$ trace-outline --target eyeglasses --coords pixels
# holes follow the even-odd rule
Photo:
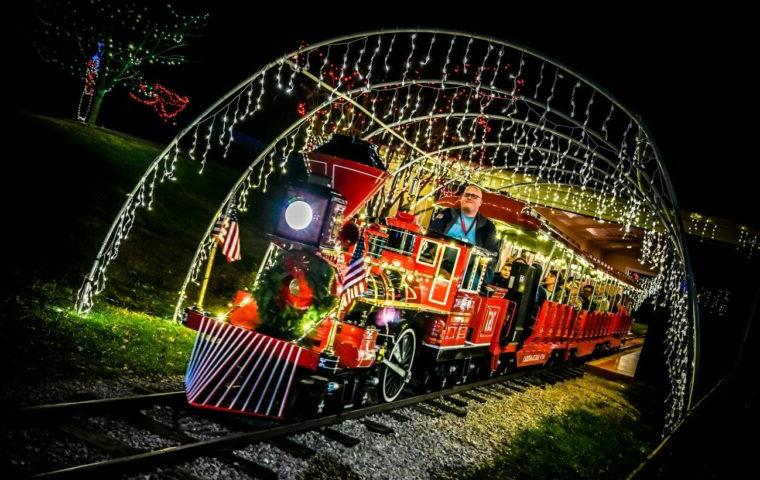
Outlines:
[[[482,198],[479,195],[471,193],[463,193],[463,195],[461,195],[465,198],[478,199]]]

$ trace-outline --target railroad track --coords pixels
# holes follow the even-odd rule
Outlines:
[[[137,410],[158,405],[165,405],[179,407],[185,402],[185,391],[173,391],[103,399],[96,398],[85,400],[21,407],[0,411],[0,424],[9,425],[16,425],[82,415],[95,416],[103,414],[111,414],[129,410]]]
[[[423,394],[411,394],[394,402],[374,405],[295,423],[274,424],[270,422],[191,409],[189,414],[221,425],[232,433],[215,438],[200,440],[179,430],[180,411],[185,407],[184,391],[154,393],[109,399],[92,399],[81,401],[19,408],[0,412],[0,424],[18,426],[42,421],[54,424],[59,431],[110,455],[110,459],[35,474],[24,478],[95,478],[120,473],[141,472],[160,466],[168,466],[203,457],[212,457],[255,478],[276,479],[278,474],[266,467],[236,454],[231,450],[262,442],[271,443],[288,454],[301,458],[307,458],[316,452],[288,438],[293,435],[312,431],[349,447],[359,443],[359,439],[344,434],[332,427],[347,420],[360,419],[368,431],[382,435],[393,434],[393,428],[370,418],[383,412],[400,421],[411,420],[398,410],[411,408],[424,415],[435,417],[446,415],[466,416],[470,403],[482,403],[520,393],[531,387],[542,387],[582,376],[583,366],[560,365],[552,368],[517,372],[495,378]],[[143,451],[121,444],[105,433],[83,428],[73,420],[81,416],[109,416],[118,418],[140,429],[176,442],[176,446],[147,451]],[[164,405],[172,408],[172,426],[157,421],[140,411],[157,405]],[[168,477],[189,480],[197,479],[194,475],[180,467],[171,467]],[[641,346],[632,345],[608,353],[613,354]]]
[[[176,402],[178,393],[184,397],[184,391],[113,399],[94,400],[14,409],[16,425],[31,421],[56,419],[56,429],[114,457],[106,460],[34,474],[25,478],[48,479],[71,478],[101,478],[123,473],[134,473],[161,466],[170,466],[201,457],[213,457],[256,478],[274,479],[278,476],[273,470],[230,452],[235,449],[262,442],[271,443],[288,454],[303,458],[315,454],[310,448],[288,439],[292,435],[312,431],[347,446],[358,445],[359,440],[330,428],[347,420],[360,419],[368,431],[382,435],[394,433],[393,428],[369,417],[385,412],[402,421],[410,419],[398,410],[411,407],[424,415],[435,417],[446,415],[465,416],[470,402],[482,403],[521,392],[530,387],[557,383],[583,375],[582,368],[562,366],[553,369],[521,372],[434,392],[409,396],[391,403],[379,404],[295,423],[289,423],[255,428],[243,417],[209,414],[192,410],[192,415],[200,415],[235,431],[222,437],[200,440],[152,419],[138,411],[149,406]],[[148,451],[140,451],[120,444],[101,432],[93,432],[63,416],[64,412],[71,417],[84,413],[97,415],[108,414],[123,419],[139,428],[175,441],[180,445]],[[174,478],[191,479],[198,478],[180,467],[173,467],[168,475]],[[6,411],[0,416],[5,422],[11,411]]]

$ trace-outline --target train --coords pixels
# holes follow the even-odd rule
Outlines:
[[[632,319],[627,312],[589,312],[553,296],[537,305],[536,293],[542,276],[541,266],[515,262],[501,286],[486,284],[499,260],[498,254],[424,228],[415,215],[401,209],[386,218],[368,218],[360,213],[391,178],[375,144],[336,134],[327,142],[304,156],[309,168],[308,181],[289,183],[274,231],[268,233],[270,242],[251,289],[237,291],[231,312],[220,317],[193,307],[186,309],[182,323],[198,332],[185,375],[186,401],[195,407],[279,420],[320,415],[379,402],[393,402],[406,390],[432,391],[524,368],[535,368],[583,358],[600,351],[618,349],[631,328]],[[547,227],[526,205],[514,199],[486,192],[482,209],[492,220],[541,233]],[[455,207],[456,197],[441,197],[439,208]]]

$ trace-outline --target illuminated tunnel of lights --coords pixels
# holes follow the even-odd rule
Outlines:
[[[413,196],[413,206],[424,206],[436,192],[452,184],[475,183],[490,192],[505,193],[529,204],[552,207],[618,223],[626,231],[633,227],[644,228],[641,261],[658,273],[646,286],[644,296],[659,297],[669,310],[666,331],[666,360],[669,377],[665,431],[672,431],[692,404],[699,326],[694,287],[676,197],[657,148],[646,125],[605,90],[583,76],[531,49],[477,34],[429,29],[399,29],[352,34],[306,46],[272,61],[236,86],[187,126],[157,156],[132,191],[112,225],[79,292],[76,307],[81,312],[91,311],[94,297],[106,287],[106,272],[134,223],[137,209],[152,207],[157,182],[176,179],[176,164],[186,158],[199,163],[201,174],[208,160],[227,156],[239,124],[276,113],[292,112],[290,123],[252,161],[232,187],[216,212],[212,213],[180,290],[174,317],[178,319],[213,244],[209,234],[220,215],[233,209],[246,212],[249,194],[255,190],[267,191],[273,171],[285,172],[297,154],[310,151],[336,132],[359,137],[380,145],[393,177],[366,207],[365,214],[378,214],[396,199],[399,189]],[[295,106],[295,94],[306,99]]]

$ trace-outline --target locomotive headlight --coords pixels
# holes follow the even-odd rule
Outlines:
[[[314,248],[334,248],[337,241],[337,235],[342,223],[342,214],[345,208],[346,201],[327,186],[308,183],[294,183],[287,186],[285,197],[286,201],[280,204],[279,215],[274,235],[288,241]]]
[[[286,209],[285,214],[285,219],[288,226],[294,230],[302,230],[308,227],[311,223],[314,216],[312,207],[306,202],[302,200],[297,200],[290,203]]]

